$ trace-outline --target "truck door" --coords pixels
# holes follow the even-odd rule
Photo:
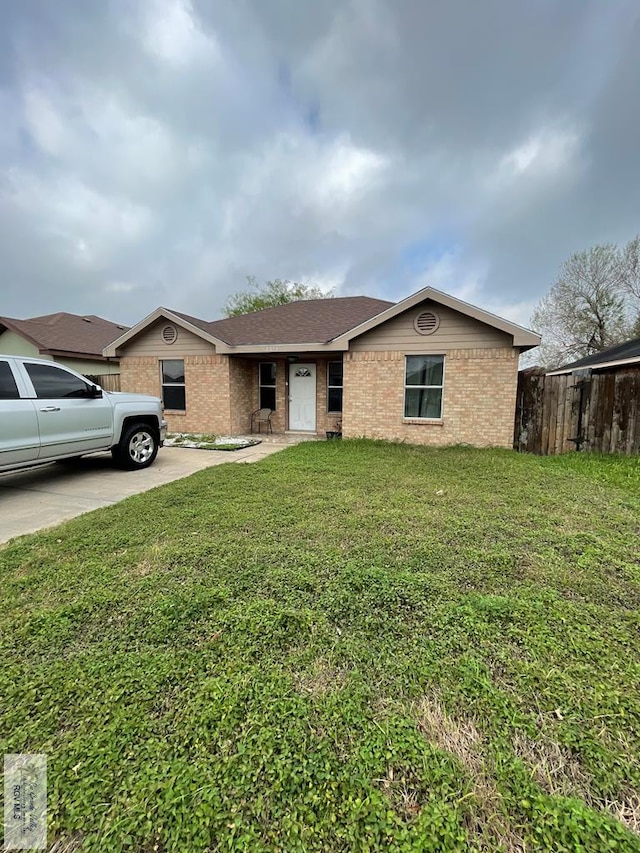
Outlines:
[[[33,400],[21,398],[10,363],[0,358],[0,469],[24,462],[35,461],[38,457],[40,443],[36,410]]]
[[[24,361],[24,366],[33,386],[40,437],[40,460],[68,454],[81,454],[110,447],[112,439],[112,408],[107,396],[93,397],[89,394],[92,386],[88,381],[60,366]]]

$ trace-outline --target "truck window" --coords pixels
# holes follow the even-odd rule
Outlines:
[[[38,399],[45,399],[79,397],[86,397],[89,385],[79,378],[57,367],[33,363],[25,363],[25,367],[33,384]]]
[[[0,361],[0,399],[19,399],[20,396],[18,390],[12,371],[7,361]]]

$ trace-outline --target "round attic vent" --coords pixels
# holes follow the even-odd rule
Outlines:
[[[414,327],[418,333],[425,335],[429,335],[435,332],[439,325],[439,318],[433,311],[426,311],[419,314],[414,321]]]
[[[176,327],[172,325],[166,325],[162,330],[162,338],[164,343],[168,345],[174,344],[177,339],[178,333]]]

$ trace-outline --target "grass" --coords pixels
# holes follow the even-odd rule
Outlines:
[[[302,443],[252,466],[223,465],[77,519],[44,534],[17,540],[0,550],[2,738],[7,752],[46,752],[49,757],[49,837],[56,850],[163,851],[640,851],[640,460],[576,455],[543,459],[503,451],[433,450],[371,442]]]

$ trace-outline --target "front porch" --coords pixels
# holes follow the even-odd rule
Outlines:
[[[229,371],[231,414],[231,431],[233,435],[251,434],[251,414],[260,409],[270,409],[271,433],[266,433],[266,424],[260,424],[261,431],[252,433],[262,436],[263,440],[284,441],[291,444],[315,438],[325,438],[327,432],[340,432],[342,417],[343,371],[342,353],[336,353],[336,357],[330,358],[316,354],[289,354],[285,357],[262,353],[229,357]]]

